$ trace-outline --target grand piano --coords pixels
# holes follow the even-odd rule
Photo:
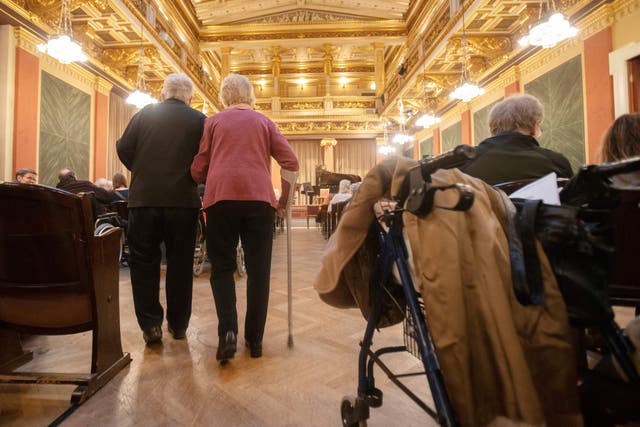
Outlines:
[[[316,181],[316,185],[313,185],[309,182],[303,183],[301,191],[309,198],[309,204],[313,204],[313,197],[320,196],[320,188],[328,188],[330,194],[337,194],[339,187],[339,182],[344,179],[348,180],[352,183],[359,182],[363,179],[358,175],[330,172],[323,168],[318,166],[315,171]]]

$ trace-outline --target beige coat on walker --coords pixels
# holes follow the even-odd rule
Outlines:
[[[445,185],[458,182],[470,185],[475,193],[474,205],[469,211],[461,212],[435,209],[423,219],[404,212],[403,221],[413,255],[417,284],[424,300],[426,317],[434,342],[448,393],[458,420],[462,426],[513,425],[513,421],[532,425],[550,425],[563,426],[582,425],[578,402],[576,370],[565,305],[548,262],[539,246],[545,294],[544,306],[524,307],[519,304],[512,289],[508,243],[505,236],[506,219],[503,199],[498,192],[483,182],[455,170],[439,170],[432,176],[434,184]],[[374,220],[372,206],[379,198],[397,195],[406,172],[418,162],[407,159],[387,159],[370,171],[344,213],[336,231],[328,242],[321,270],[313,285],[327,304],[339,307],[359,307],[367,317],[369,276],[374,264],[354,268],[369,229]],[[435,204],[454,206],[455,192],[437,192]]]

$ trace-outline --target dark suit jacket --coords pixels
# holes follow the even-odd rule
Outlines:
[[[560,178],[570,178],[573,174],[570,164],[566,157],[559,153],[540,147],[536,139],[530,136],[515,132],[504,132],[486,139],[476,147],[476,157],[459,169],[470,175],[481,179],[491,185],[523,179],[539,178],[554,171]]]
[[[128,208],[143,207],[175,207],[198,208],[202,206],[196,190],[196,184],[191,177],[190,170],[191,163],[198,150],[203,130],[205,115],[176,99],[169,99],[160,103],[147,106],[134,115],[117,144],[118,155],[123,164],[132,172],[128,203]]]
[[[75,194],[82,193],[94,193],[94,214],[95,216],[104,214],[108,212],[110,203],[118,199],[113,191],[109,191],[97,186],[89,181],[82,180],[78,180],[74,177],[70,175],[64,175],[55,187]]]

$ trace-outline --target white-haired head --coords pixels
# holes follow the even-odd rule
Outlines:
[[[174,98],[182,101],[187,104],[189,104],[191,100],[193,92],[193,83],[191,79],[184,74],[178,74],[174,73],[168,75],[165,80],[163,85],[162,92],[161,91],[164,100]]]
[[[351,183],[349,180],[345,179],[344,179],[339,182],[339,193],[350,193],[351,191],[350,189]]]
[[[232,73],[225,77],[221,85],[219,96],[220,101],[225,108],[232,105],[239,104],[247,104],[253,107],[256,99],[253,91],[253,87],[247,77],[237,74]]]
[[[544,115],[544,110],[540,101],[534,96],[527,94],[516,94],[508,97],[494,105],[489,114],[489,125],[491,134],[495,135],[502,132],[515,131],[527,134],[533,134],[536,129],[542,122]]]

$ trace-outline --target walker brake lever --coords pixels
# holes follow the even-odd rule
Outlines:
[[[436,207],[449,210],[464,211],[470,209],[474,201],[474,194],[472,188],[465,184],[457,183],[445,186],[436,186],[428,182],[422,181],[421,185],[414,182],[415,177],[419,172],[410,171],[411,187],[409,195],[407,199],[406,210],[418,216],[424,216],[431,212],[434,206],[434,199],[436,191],[444,191],[452,189],[458,191],[458,201],[453,207],[435,206]]]

